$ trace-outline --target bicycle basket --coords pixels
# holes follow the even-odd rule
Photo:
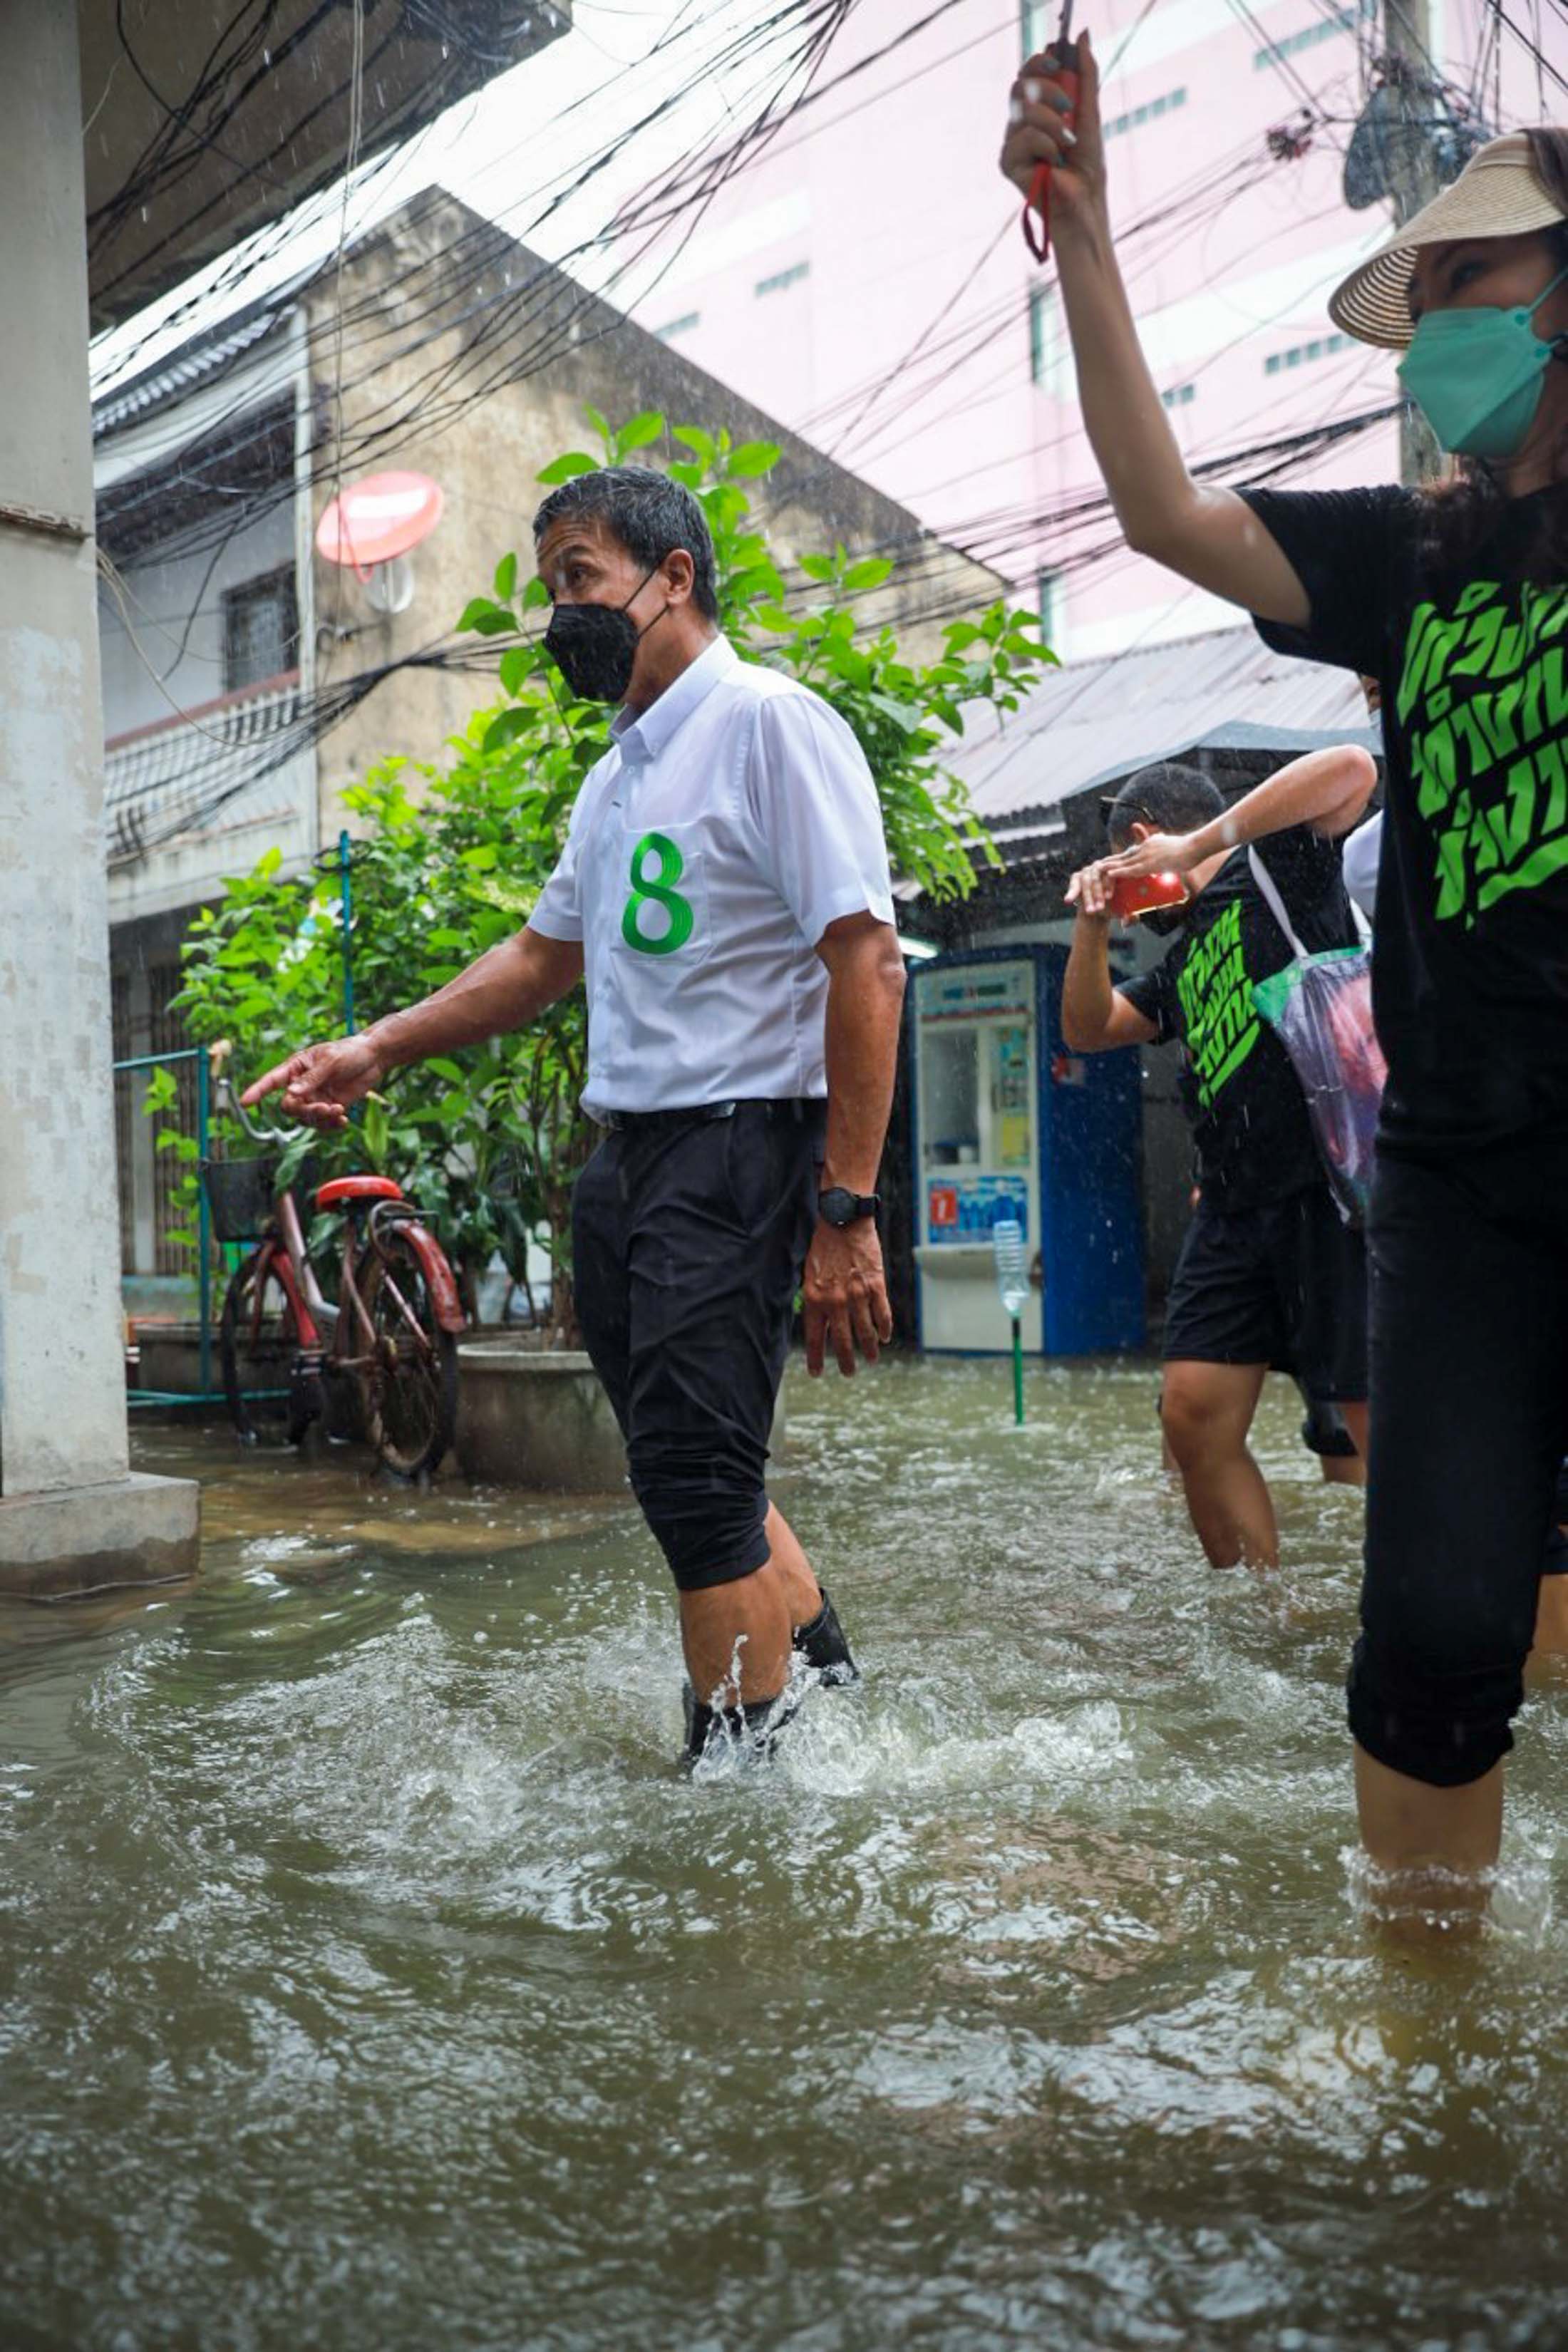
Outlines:
[[[259,1238],[273,1214],[279,1164],[278,1154],[258,1157],[203,1161],[202,1174],[209,1203],[215,1237],[224,1244]]]

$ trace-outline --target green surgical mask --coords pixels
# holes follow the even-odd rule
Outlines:
[[[1418,322],[1407,354],[1396,372],[1405,391],[1419,405],[1445,450],[1502,462],[1517,454],[1531,426],[1542,398],[1545,370],[1563,339],[1542,340],[1532,328],[1533,313],[1568,276],[1565,268],[1529,307],[1507,309],[1489,305],[1427,311]]]

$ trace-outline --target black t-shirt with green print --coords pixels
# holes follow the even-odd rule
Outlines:
[[[1292,562],[1309,594],[1312,619],[1302,632],[1258,623],[1271,646],[1379,677],[1387,764],[1387,801],[1374,921],[1373,1005],[1390,1076],[1382,1127],[1384,1148],[1430,1158],[1568,1123],[1568,588],[1562,580],[1521,581],[1521,562],[1552,490],[1510,503],[1461,577],[1439,568],[1429,552],[1420,493],[1389,488],[1310,494],[1248,491],[1247,501]]]
[[[1252,985],[1282,968],[1294,952],[1239,851],[1231,856],[1200,894],[1162,963],[1119,991],[1156,1027],[1162,1041],[1179,1038],[1184,1049],[1181,1092],[1196,1148],[1199,1182],[1206,1202],[1225,1212],[1253,1208],[1324,1181],[1300,1084],[1281,1045],[1255,1010]],[[1261,855],[1303,945],[1313,951],[1352,944],[1357,936],[1340,874],[1339,845],[1300,827],[1261,844]]]

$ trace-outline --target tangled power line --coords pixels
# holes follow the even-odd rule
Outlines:
[[[552,261],[542,261],[523,245],[586,193],[620,153],[675,121],[687,95],[680,54],[724,9],[682,10],[643,60],[675,71],[671,88],[650,97],[632,126],[354,293],[343,262],[376,231],[349,242],[350,190],[371,191],[396,157],[390,149],[356,174],[360,91],[380,52],[366,46],[364,0],[356,0],[350,79],[317,103],[348,105],[348,171],[337,197],[339,231],[334,258],[266,299],[285,307],[330,273],[335,280],[331,414],[314,420],[309,461],[313,480],[366,468],[416,429],[423,441],[447,430],[500,390],[542,371],[574,345],[626,332],[631,321],[609,304],[626,288],[642,301],[679,260],[712,205],[741,173],[875,103],[999,31],[996,25],[870,91],[864,78],[969,1],[937,0],[890,38],[835,74],[824,69],[857,0],[779,0],[769,13],[727,30],[704,68],[726,79],[737,129],[710,132]],[[892,368],[843,388],[801,421],[801,431],[827,446],[823,467],[791,481],[795,499],[845,461],[879,461],[946,413],[931,407],[1002,335],[1023,338],[1028,296],[1019,289],[968,304],[1001,240],[993,235]],[[134,543],[169,496],[170,465],[198,495],[174,532],[156,534],[161,560],[201,560],[205,569],[174,655],[177,661],[218,562],[236,534],[297,494],[292,469],[256,472],[278,422],[239,400],[211,421],[202,446],[245,486],[226,497],[172,415],[166,447],[145,427],[146,469],[112,499],[111,538]],[[1048,539],[1058,577],[1128,562],[1103,490],[1085,484],[1028,511],[1013,503],[944,524],[942,547],[924,530],[890,536],[878,548],[911,566],[907,621],[943,620],[973,603],[973,562],[1012,573]],[[397,667],[490,674],[497,649],[440,640],[406,657],[317,688],[234,781],[232,746],[216,744],[186,772],[178,798],[130,846],[144,848],[209,821],[226,802],[321,738]],[[202,146],[221,144],[224,121],[266,52],[278,0],[246,0],[115,199],[89,230],[106,239],[121,209],[176,179]],[[1279,168],[1280,154],[1252,140],[1199,169],[1118,233],[1132,290],[1172,252]],[[1288,478],[1396,415],[1398,403],[1378,403],[1308,430],[1259,436],[1244,446],[1193,454],[1194,474],[1236,481]],[[242,309],[247,283],[271,271],[300,224],[296,215],[230,257],[183,313],[178,305],[142,336],[121,337],[116,390],[132,379],[154,336],[195,324],[198,303]],[[1541,80],[1568,85],[1500,0],[1481,0],[1474,98],[1506,32],[1535,58]],[[1281,77],[1315,135],[1350,126],[1291,69]],[[1364,94],[1377,68],[1363,14],[1357,12],[1357,76]],[[447,199],[430,190],[405,209],[416,230]],[[589,119],[602,84],[574,100],[554,120]],[[1245,0],[1228,1],[1265,49],[1272,48]],[[822,103],[843,89],[852,103],[829,117]],[[305,18],[291,38],[305,38],[325,9]],[[1335,0],[1312,4],[1342,28]],[[994,472],[1005,460],[993,457],[968,471]],[[1036,455],[1077,437],[1066,430]],[[1156,3],[1148,0],[1123,48]]]

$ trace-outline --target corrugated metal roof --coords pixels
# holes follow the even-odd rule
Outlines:
[[[1324,740],[1357,740],[1380,749],[1353,675],[1271,652],[1248,625],[1063,666],[1050,672],[1015,712],[999,721],[985,706],[974,712],[963,741],[948,763],[967,785],[976,809],[996,835],[1059,827],[1061,805],[1079,792],[1161,757],[1200,746],[1300,751]]]

